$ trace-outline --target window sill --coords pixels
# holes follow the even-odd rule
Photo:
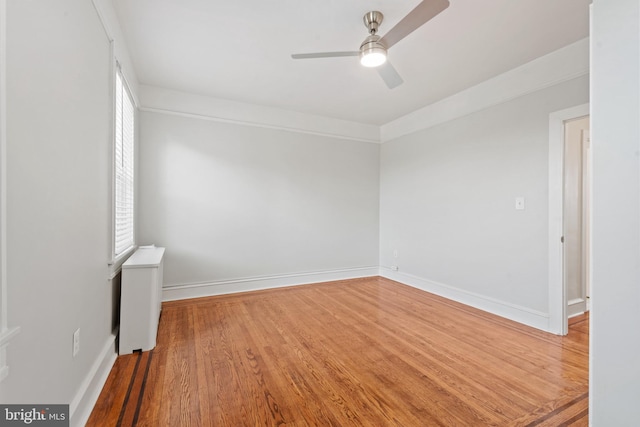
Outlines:
[[[111,280],[120,273],[122,264],[128,259],[137,248],[135,244],[121,254],[114,258],[109,264],[109,280]]]

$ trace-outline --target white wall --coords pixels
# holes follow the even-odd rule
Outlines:
[[[165,286],[201,284],[209,286],[204,294],[243,290],[247,279],[262,281],[290,275],[318,273],[321,281],[324,273],[355,269],[362,275],[377,274],[379,145],[324,136],[144,111],[141,115],[139,187],[139,240],[142,245],[151,243],[167,247],[165,262]],[[304,277],[296,277],[296,282],[305,281]],[[228,282],[240,279],[235,285]]]
[[[382,145],[381,166],[380,261],[384,275],[546,330],[548,319],[548,159],[549,113],[588,101],[588,79],[586,75],[433,127],[395,139]],[[525,210],[515,210],[515,197],[525,197]],[[396,273],[388,268],[394,265],[400,268]]]
[[[593,232],[591,336],[590,401],[590,417],[593,426],[636,426],[640,417],[640,332],[640,92],[640,5],[637,0],[594,0],[592,12],[592,112],[593,186],[593,205],[592,220]]]
[[[111,257],[111,161],[112,51],[110,43],[93,3],[85,0],[34,1],[8,0],[7,5],[7,168],[6,172],[7,226],[6,244],[7,254],[8,325],[20,327],[20,333],[12,339],[8,348],[9,376],[0,385],[0,403],[40,404],[53,403],[71,404],[72,425],[81,424],[89,411],[115,356],[113,283],[109,279],[108,263]],[[80,350],[76,358],[72,357],[72,334],[80,328]]]

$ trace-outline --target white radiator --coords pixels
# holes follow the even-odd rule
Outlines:
[[[165,248],[157,247],[141,247],[123,264],[122,269],[120,316],[119,349],[119,354],[129,354],[136,350],[148,351],[155,347],[162,300],[163,266],[163,260]]]

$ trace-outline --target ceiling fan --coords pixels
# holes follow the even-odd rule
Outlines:
[[[293,59],[303,59],[337,57],[359,56],[361,64],[366,67],[375,67],[387,86],[392,89],[403,83],[402,78],[387,59],[387,50],[421,26],[447,8],[450,4],[448,0],[424,0],[382,37],[377,35],[378,28],[384,17],[382,13],[377,11],[371,11],[364,15],[363,19],[370,35],[363,41],[358,51],[347,51],[295,54],[291,55]]]

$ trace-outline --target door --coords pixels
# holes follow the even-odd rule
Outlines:
[[[565,122],[563,202],[563,232],[564,238],[563,253],[564,277],[567,300],[567,317],[578,315],[587,311],[587,298],[589,262],[589,173],[589,117],[584,117]]]

